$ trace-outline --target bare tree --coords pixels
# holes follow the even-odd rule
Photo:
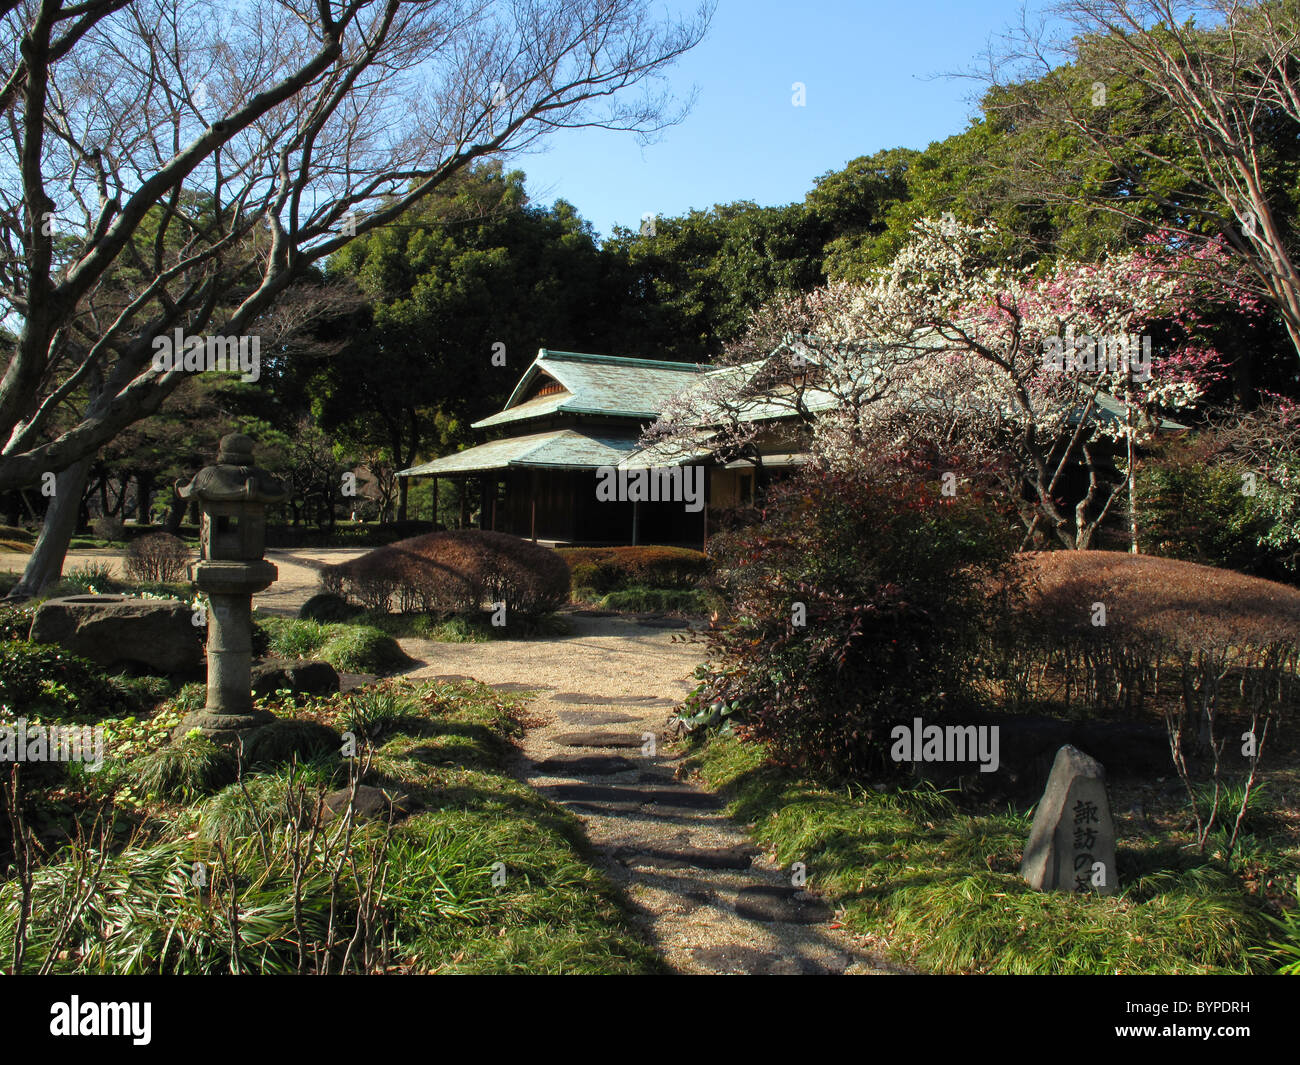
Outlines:
[[[657,84],[665,68],[700,40],[711,15],[711,1],[685,21],[654,21],[644,0],[254,0],[234,6],[194,0],[0,1],[0,102],[9,136],[0,140],[0,294],[13,338],[0,390],[0,490],[56,480],[43,538],[17,592],[34,592],[59,574],[88,465],[99,447],[158,407],[190,369],[157,361],[160,338],[249,338],[273,326],[275,304],[316,264],[353,238],[390,222],[475,159],[525,147],[555,129],[594,126],[652,135],[684,114]]]
[[[1300,280],[1295,267],[1296,237],[1283,215],[1287,191],[1278,183],[1276,149],[1300,135],[1300,6],[1292,0],[1062,0],[1047,7],[1050,19],[1035,23],[1026,17],[989,52],[987,112],[1023,132],[1035,128],[1071,136],[1082,149],[1078,154],[1025,150],[1013,160],[1024,195],[1043,202],[1074,204],[1111,212],[1139,233],[1159,227],[1193,246],[1223,239],[1238,259],[1243,289],[1277,310],[1300,357]],[[1154,223],[1147,212],[1154,203],[1161,215]]]

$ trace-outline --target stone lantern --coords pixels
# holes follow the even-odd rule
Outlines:
[[[283,501],[289,493],[276,478],[253,464],[253,441],[242,434],[229,434],[221,440],[216,464],[201,469],[188,485],[177,484],[177,492],[183,500],[196,500],[202,513],[200,559],[190,566],[190,575],[199,589],[207,594],[210,605],[207,641],[207,697],[204,709],[188,715],[177,731],[179,736],[197,727],[215,741],[232,741],[241,732],[275,719],[269,712],[254,712],[251,685],[252,641],[251,595],[269,587],[279,576],[276,566],[264,559],[266,505]]]

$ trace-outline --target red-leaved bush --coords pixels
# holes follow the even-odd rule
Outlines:
[[[569,568],[554,550],[508,534],[481,530],[455,530],[422,535],[381,547],[348,562],[324,568],[320,577],[325,590],[345,595],[371,609],[385,611],[459,612],[476,610],[488,604],[504,602],[509,614],[538,615],[552,611],[567,602],[569,594]]]
[[[726,707],[745,734],[767,742],[782,762],[846,777],[899,769],[888,758],[890,728],[916,716],[941,717],[961,698],[967,662],[985,622],[988,583],[1008,565],[1013,547],[1009,520],[977,492],[945,498],[938,477],[908,464],[882,462],[850,472],[835,473],[810,466],[769,493],[764,521],[714,537],[709,546],[717,571],[715,592],[730,612],[710,636],[712,668],[687,703],[686,714],[707,715],[711,708]]]

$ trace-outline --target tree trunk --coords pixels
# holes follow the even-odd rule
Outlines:
[[[186,508],[186,504],[173,489],[168,512],[164,524],[164,530],[176,536],[179,531]]]
[[[28,598],[38,594],[61,577],[69,543],[76,529],[82,505],[82,497],[94,455],[80,460],[56,475],[54,496],[50,500],[41,532],[22,578],[10,593],[9,598]]]
[[[399,478],[398,495],[397,522],[406,522],[407,514],[408,477]]]
[[[142,473],[137,475],[137,496],[136,517],[139,525],[144,526],[152,524],[151,509],[151,499],[154,488],[154,475],[146,473]]]

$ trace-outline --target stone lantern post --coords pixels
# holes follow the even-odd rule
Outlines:
[[[201,469],[189,484],[176,486],[181,499],[197,501],[202,514],[200,559],[189,567],[191,577],[210,602],[207,642],[207,696],[205,709],[189,714],[176,731],[180,736],[197,727],[217,742],[232,742],[240,733],[275,719],[269,712],[254,712],[251,685],[252,641],[251,595],[269,587],[279,575],[276,566],[264,559],[266,505],[284,500],[289,493],[277,479],[253,464],[253,440],[241,434],[229,434],[221,440],[216,464]]]

